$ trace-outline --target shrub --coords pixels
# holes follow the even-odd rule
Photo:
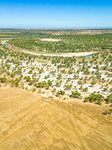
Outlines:
[[[19,86],[19,82],[17,80],[15,83],[16,88],[17,87]]]
[[[58,98],[60,95],[60,93],[57,92],[56,95]]]
[[[98,100],[97,102],[100,106],[102,101],[102,100]]]
[[[112,113],[112,109],[109,109],[110,113]]]
[[[61,86],[61,82],[56,82],[56,86],[58,87]]]
[[[110,111],[106,110],[106,111],[102,113],[105,115],[110,114]]]
[[[108,88],[104,87],[103,91],[104,89],[104,91],[108,91]]]
[[[87,96],[84,100],[86,103],[88,101],[93,102],[97,101],[98,102],[96,103],[101,105],[101,103],[104,99],[104,97],[100,94],[91,93],[88,98]]]
[[[73,90],[72,93],[71,97],[75,98],[79,98],[81,95],[76,89],[75,93]]]
[[[37,88],[38,87],[39,88],[43,88],[47,86],[47,85],[46,81],[42,81],[44,82],[38,82]]]
[[[36,88],[33,88],[32,92],[35,92],[36,90]]]
[[[52,81],[48,80],[48,85],[51,86],[52,86]]]
[[[57,96],[62,95],[66,94],[64,93],[66,92],[61,90],[57,92],[56,95]]]
[[[112,95],[111,93],[108,97],[107,95],[107,103],[112,103]]]
[[[65,85],[66,89],[69,90],[72,88],[72,85]]]
[[[88,87],[82,89],[84,90],[82,91],[87,92],[88,91]]]
[[[96,83],[96,81],[92,81],[91,84],[93,87]]]
[[[84,102],[88,102],[89,100],[89,98],[87,96],[84,100]]]
[[[110,88],[110,92],[112,92],[112,88]]]
[[[57,78],[59,81],[62,77],[62,74],[60,74],[62,73],[58,74]]]
[[[66,100],[66,97],[64,97],[63,100]]]

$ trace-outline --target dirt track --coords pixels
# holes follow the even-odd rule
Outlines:
[[[111,150],[112,146],[112,115],[102,115],[102,112],[109,108],[106,107],[88,104],[84,104],[76,102],[60,101],[53,100],[47,99],[27,91],[24,91],[20,89],[10,88],[5,89],[0,89],[0,150],[59,150]]]

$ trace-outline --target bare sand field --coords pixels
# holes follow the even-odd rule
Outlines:
[[[61,39],[57,39],[47,38],[43,38],[45,39],[40,39],[40,41],[45,41],[52,42],[56,42],[61,41]]]
[[[1,40],[1,44],[5,44],[6,42],[6,40],[2,41]]]
[[[109,109],[108,106],[99,106],[91,104],[88,104],[71,101],[64,101],[47,99],[37,95],[36,93],[31,93],[30,91],[26,91],[18,88],[0,88],[0,150],[112,150],[112,114],[104,115],[101,113],[107,109]]]

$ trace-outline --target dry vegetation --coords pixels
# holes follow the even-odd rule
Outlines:
[[[102,111],[109,108],[106,106],[98,106],[91,104],[84,104],[76,102],[70,101],[64,101],[47,99],[30,92],[17,88],[2,88],[0,91],[0,150],[41,150],[39,149],[46,150],[76,150],[86,150],[84,149],[93,150],[111,150],[112,146],[112,127],[111,129],[112,121],[112,114],[106,115],[102,115]]]

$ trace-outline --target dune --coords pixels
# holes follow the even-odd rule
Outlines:
[[[0,150],[111,150],[112,146],[112,114],[104,115],[101,113],[110,108],[107,106],[99,106],[91,104],[82,103],[74,101],[64,101],[44,98],[34,93],[17,88],[0,88]]]

